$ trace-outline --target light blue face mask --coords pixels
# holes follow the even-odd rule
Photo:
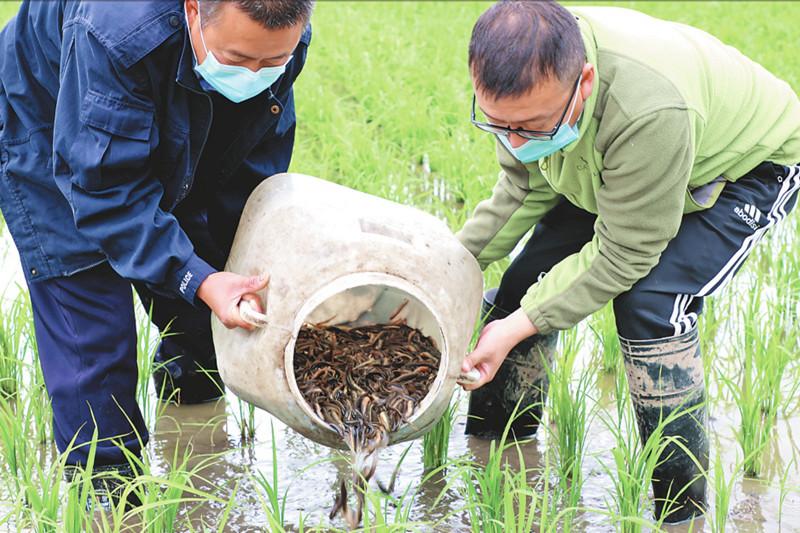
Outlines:
[[[285,71],[286,67],[292,56],[282,65],[274,67],[264,67],[255,72],[245,67],[224,64],[219,62],[210,50],[206,46],[202,30],[202,23],[199,19],[199,8],[198,10],[198,20],[201,26],[199,31],[206,56],[205,60],[200,64],[195,65],[194,70],[213,88],[234,103],[238,103],[256,96],[271,86]]]
[[[527,164],[547,156],[563,148],[578,139],[579,135],[579,126],[580,120],[576,121],[575,125],[570,125],[577,100],[577,95],[575,95],[569,114],[569,118],[562,123],[552,139],[544,140],[539,140],[531,139],[516,148],[512,147],[507,135],[499,134],[497,136],[501,143],[521,162]]]

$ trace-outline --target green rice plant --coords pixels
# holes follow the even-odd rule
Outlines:
[[[430,531],[432,524],[425,522],[416,522],[411,520],[410,516],[414,502],[413,494],[410,485],[400,497],[395,497],[380,491],[368,489],[365,496],[362,527],[358,530],[367,533],[381,533],[420,532]]]
[[[147,453],[139,456],[124,447],[117,437],[105,439],[116,443],[132,470],[138,474],[132,479],[127,479],[113,472],[92,472],[88,469],[87,474],[92,480],[98,478],[114,480],[121,487],[109,510],[99,514],[97,526],[103,530],[117,532],[128,528],[131,522],[135,522],[137,530],[152,533],[168,533],[182,530],[177,518],[180,507],[186,505],[225,504],[218,496],[199,489],[195,486],[199,480],[210,486],[220,485],[218,480],[206,480],[200,473],[218,460],[221,454],[193,455],[193,446],[176,447],[168,471],[163,476],[153,473]],[[140,449],[145,449],[142,437],[134,430]],[[91,500],[93,508],[100,509],[94,493]],[[131,427],[135,427],[128,415],[123,412]],[[94,446],[97,439],[96,433],[90,444]]]
[[[744,474],[752,478],[758,475],[762,467],[761,462],[763,451],[769,442],[773,427],[771,419],[765,416],[760,406],[756,389],[760,388],[755,380],[751,356],[745,355],[745,366],[741,373],[741,380],[737,383],[720,373],[718,378],[728,390],[731,395],[740,415],[740,426],[736,431],[737,440],[746,458],[743,464]]]
[[[183,530],[177,519],[180,506],[191,505],[226,504],[218,496],[197,488],[197,483],[201,481],[212,486],[219,484],[219,480],[207,480],[202,477],[201,472],[219,459],[219,454],[204,456],[194,455],[190,444],[181,453],[177,447],[169,469],[164,475],[153,474],[146,456],[142,459],[122,448],[134,471],[141,472],[138,476],[125,484],[120,496],[119,502],[114,505],[110,513],[111,522],[104,516],[104,526],[116,526],[127,522],[138,521],[142,531],[153,533],[170,533]],[[141,503],[130,508],[125,502],[137,501]]]
[[[38,350],[34,328],[33,313],[28,292],[17,286],[18,292],[5,313],[0,307],[0,354],[4,367],[3,373],[4,379],[0,379],[0,394],[14,399],[16,412],[25,414],[25,418],[28,422],[27,430],[37,443],[43,444],[51,440],[51,429],[52,413],[49,396],[46,389],[40,363],[38,359]]]
[[[536,530],[541,532],[570,531],[575,514],[582,509],[570,504],[571,491],[560,481],[553,482],[555,472],[551,468],[548,448],[545,452],[544,468],[538,471],[528,468],[519,443],[510,443],[502,447],[496,440],[490,446],[489,456],[485,467],[467,462],[456,470],[462,481],[460,487],[472,532],[511,532],[522,533]],[[515,450],[518,464],[514,467],[503,461],[504,451]],[[539,483],[531,483],[531,474],[538,474]]]
[[[91,504],[93,497],[91,479],[98,441],[96,425],[88,452],[88,457],[84,468],[78,468],[67,465],[67,457],[75,448],[75,439],[69,443],[66,450],[46,467],[40,462],[34,463],[35,474],[25,481],[25,498],[31,521],[37,532],[84,531],[91,529],[93,516],[87,510],[87,503]]]
[[[506,447],[502,439],[499,444],[495,441],[491,442],[488,463],[482,468],[476,465],[468,465],[462,468],[460,472],[462,479],[465,504],[473,532],[530,531],[533,527],[538,496],[534,488],[529,485],[528,478],[530,470],[526,468],[523,454],[519,453],[520,464],[517,473],[508,465],[502,463],[503,452]]]
[[[470,520],[472,532],[500,532],[507,501],[510,498],[512,506],[515,499],[519,502],[521,498],[527,501],[529,487],[527,481],[528,471],[525,467],[523,455],[518,469],[523,473],[524,483],[520,483],[520,477],[507,475],[508,465],[504,464],[503,453],[508,447],[509,423],[498,441],[491,440],[490,449],[485,466],[470,463],[466,463],[459,469],[458,474],[462,480],[462,493]],[[517,414],[519,403],[510,417],[512,421]]]
[[[700,343],[704,373],[704,378],[706,390],[710,390],[710,379],[718,351],[718,347],[716,339],[725,318],[721,312],[720,302],[716,299],[712,298],[705,298],[703,311],[698,320],[698,327],[700,334]]]
[[[737,479],[735,472],[738,471],[739,467],[734,468],[734,474],[727,478],[725,472],[725,463],[722,461],[720,453],[720,443],[717,441],[715,458],[713,466],[713,479],[709,480],[709,485],[713,486],[714,499],[713,514],[707,512],[706,519],[713,533],[724,533],[726,530],[731,495]]]
[[[424,471],[430,471],[441,467],[447,464],[450,435],[451,434],[460,397],[456,394],[442,416],[436,423],[430,431],[423,436],[422,447],[423,454],[422,456]]]
[[[459,489],[465,503],[464,507],[470,520],[471,530],[476,533],[515,532],[531,531],[534,526],[540,531],[554,531],[558,529],[560,521],[576,509],[568,508],[558,511],[559,497],[553,494],[558,489],[551,484],[550,462],[546,459],[544,471],[540,473],[541,485],[535,486],[528,481],[534,471],[527,467],[520,443],[507,441],[511,422],[532,406],[520,410],[518,403],[500,439],[491,441],[488,457],[485,466],[470,462],[461,462],[455,470],[455,478],[460,480]],[[513,468],[505,459],[505,453],[513,448],[519,465]],[[453,484],[451,479],[443,491]],[[569,521],[564,528],[569,530]]]
[[[270,425],[271,437],[271,450],[272,468],[271,479],[267,479],[260,470],[253,478],[256,482],[260,490],[257,495],[262,507],[266,514],[271,531],[283,531],[285,527],[285,523],[286,501],[288,493],[288,487],[281,497],[279,487],[279,466],[274,426],[271,421]]]
[[[267,518],[270,532],[283,532],[287,530],[286,517],[286,508],[289,491],[292,487],[291,482],[282,493],[279,486],[279,475],[280,471],[277,444],[274,426],[271,421],[270,425],[271,439],[271,452],[272,470],[269,478],[260,471],[251,475],[256,487],[256,497]],[[298,476],[319,465],[336,459],[325,458],[311,463],[295,474]],[[297,531],[305,531],[304,519],[301,513],[297,527]],[[331,531],[329,527],[325,526],[323,531]]]
[[[574,365],[582,344],[582,337],[578,336],[577,328],[562,333],[562,347],[558,358],[552,368],[547,368],[550,384],[548,397],[550,421],[556,426],[548,425],[549,436],[556,445],[558,472],[560,476],[567,478],[580,485],[581,475],[581,467],[586,444],[587,428],[590,421],[591,413],[587,406],[591,385],[592,374],[589,368],[583,368],[576,383],[572,385]]]
[[[28,329],[27,321],[29,317],[26,312],[27,294],[20,289],[17,295],[11,303],[0,307],[0,394],[9,397],[15,396],[20,388],[22,378],[23,358],[28,347],[26,341],[28,337],[25,334]]]
[[[29,438],[27,430],[29,426],[25,409],[15,409],[15,404],[0,395],[0,455],[3,459],[5,474],[3,478],[6,483],[9,495],[20,495],[23,488],[22,484],[28,473],[35,458],[33,444]]]
[[[792,357],[785,344],[796,345],[797,331],[785,331],[785,322],[781,317],[786,315],[779,312],[769,316],[761,312],[759,299],[763,286],[761,281],[756,277],[751,295],[740,310],[741,330],[741,340],[738,352],[744,364],[737,369],[738,380],[734,381],[720,373],[719,378],[728,391],[740,414],[740,426],[737,431],[737,438],[745,458],[743,464],[745,475],[754,477],[762,472],[762,456],[773,434],[782,400],[783,379]]]
[[[603,372],[612,374],[617,372],[620,367],[621,361],[621,353],[613,309],[613,303],[609,303],[602,309],[592,315],[589,324],[590,330],[594,333],[596,340],[596,349],[602,354],[600,367]]]
[[[150,393],[151,376],[158,368],[154,361],[154,357],[160,343],[165,338],[174,334],[169,331],[172,320],[163,331],[158,332],[154,340],[155,327],[152,320],[153,307],[152,302],[146,312],[137,313],[140,317],[137,322],[137,360],[138,376],[136,392],[136,398],[147,427],[153,427],[155,423],[162,414],[171,398],[163,398],[164,390],[155,391],[157,401],[153,402],[153,397]],[[136,308],[144,310],[140,302]],[[167,363],[159,363],[160,366]]]
[[[593,407],[589,408],[590,395],[594,374],[590,365],[581,369],[577,380],[573,380],[574,367],[583,343],[583,337],[579,336],[577,328],[562,333],[560,353],[551,369],[547,368],[550,384],[548,398],[548,412],[551,424],[547,425],[548,435],[548,453],[553,442],[556,460],[555,469],[559,479],[558,488],[563,507],[569,509],[577,509],[583,483],[582,467],[586,449],[587,430],[596,412],[596,402],[592,402]],[[568,529],[575,516],[574,512],[565,514],[562,529]]]
[[[255,420],[255,405],[237,398],[236,403],[237,404],[238,416],[234,416],[236,422],[239,428],[241,440],[242,444],[251,444],[255,442],[256,429]]]

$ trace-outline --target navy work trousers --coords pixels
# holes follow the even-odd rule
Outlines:
[[[119,276],[107,263],[68,276],[29,283],[38,351],[46,386],[52,402],[54,435],[58,449],[63,452],[74,442],[67,460],[69,464],[85,464],[96,423],[98,437],[95,460],[97,466],[127,463],[122,447],[137,455],[148,440],[148,432],[136,400],[137,368],[136,329],[131,282]],[[152,305],[152,321],[163,332],[166,328],[171,335],[164,340],[171,355],[183,355],[190,361],[215,368],[215,356],[210,328],[210,310],[202,302],[194,307],[181,298],[155,292],[136,282],[137,293],[147,309]],[[205,216],[197,210],[185,213],[175,210],[180,222],[201,257],[217,269],[222,269],[228,251],[219,247],[209,231]]]
[[[800,165],[787,167],[766,161],[735,182],[727,184],[714,206],[710,209],[685,215],[677,236],[668,244],[657,265],[628,291],[616,297],[613,304],[618,334],[628,340],[652,340],[680,335],[693,329],[702,310],[703,298],[712,294],[733,277],[754,247],[767,231],[783,220],[795,205],[800,184]],[[494,304],[503,309],[517,309],[527,289],[561,260],[578,251],[593,237],[595,216],[563,200],[542,218],[523,250],[514,260],[504,274]]]

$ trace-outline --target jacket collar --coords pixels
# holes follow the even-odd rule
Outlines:
[[[587,21],[574,12],[573,14],[577,20],[585,48],[587,62],[593,65],[595,70],[593,90],[589,97],[586,101],[582,113],[582,118],[579,127],[579,141],[573,142],[561,150],[566,153],[571,152],[584,136],[590,125],[593,120],[593,116],[600,90],[600,74],[597,59],[598,54],[596,41],[591,27]]]

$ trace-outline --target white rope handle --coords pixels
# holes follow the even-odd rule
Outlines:
[[[462,373],[457,377],[456,382],[460,384],[464,384],[468,385],[473,384],[479,381],[481,377],[481,372],[476,368],[472,368],[468,373]]]
[[[266,326],[268,322],[266,315],[256,311],[251,303],[247,300],[240,300],[238,307],[239,313],[242,320],[254,327],[259,328]]]

